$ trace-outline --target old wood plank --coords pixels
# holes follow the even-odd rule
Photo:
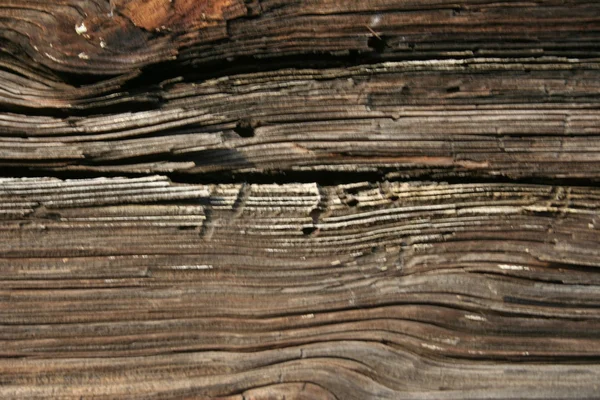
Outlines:
[[[64,181],[53,179],[4,179],[0,188],[0,263],[2,295],[1,397],[27,395],[186,396],[191,394],[212,396],[295,393],[297,381],[315,384],[305,398],[322,398],[328,393],[337,398],[478,398],[487,393],[499,397],[542,395],[554,392],[565,399],[589,396],[597,383],[600,369],[587,361],[599,356],[600,253],[598,249],[600,190],[595,188],[503,184],[369,183],[335,186],[311,184],[261,185],[180,185],[163,177]]]
[[[391,399],[598,398],[600,335],[599,151],[600,3],[587,1],[387,0],[0,0],[0,398]]]
[[[79,117],[29,116],[6,113],[0,120],[2,155],[1,165],[5,167],[24,167],[45,171],[74,171],[137,173],[178,172],[187,174],[230,173],[258,173],[272,171],[401,171],[404,176],[487,176],[597,179],[600,168],[598,97],[600,66],[596,61],[552,58],[504,59],[487,58],[467,60],[411,61],[332,69],[285,69],[277,71],[229,76],[200,82],[175,81],[147,90],[142,96],[162,99],[159,108],[131,113],[130,108],[139,98],[123,92],[113,99],[115,112]],[[71,107],[83,107],[89,112],[105,107],[105,94],[99,93],[97,97],[60,100]],[[46,107],[57,100],[35,93],[39,105]]]
[[[250,1],[234,0],[182,0],[170,2],[159,0],[113,0],[114,6],[111,11],[109,1],[30,1],[3,0],[0,7],[3,18],[0,33],[9,42],[4,51],[15,56],[10,65],[25,71],[50,70],[103,75],[115,75],[133,71],[148,65],[175,59],[193,65],[208,65],[238,57],[268,58],[316,53],[340,55],[349,54],[359,58],[374,53],[381,58],[403,57],[411,59],[486,56],[537,56],[541,55],[598,57],[598,49],[600,4],[583,0],[551,0],[530,2],[465,0],[461,1],[447,0],[415,1],[411,0],[373,0],[357,2],[334,0],[299,1],[295,0]]]

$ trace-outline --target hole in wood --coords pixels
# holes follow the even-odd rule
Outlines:
[[[388,46],[387,39],[387,37],[379,35],[375,36],[376,35],[372,36],[368,39],[367,45],[377,53],[380,54],[384,52]]]
[[[238,134],[241,137],[245,138],[249,138],[254,137],[255,133],[255,128],[253,123],[249,120],[240,120],[234,129],[234,132]]]
[[[356,198],[352,198],[348,200],[347,205],[351,207],[355,207],[359,204],[359,200],[355,199]]]
[[[306,236],[308,236],[312,235],[319,230],[318,229],[318,228],[313,226],[311,227],[306,227],[302,229],[302,233]]]

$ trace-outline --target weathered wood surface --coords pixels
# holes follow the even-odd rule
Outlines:
[[[313,184],[260,185],[177,185],[160,176],[147,178],[64,181],[53,179],[2,180],[0,208],[4,214],[0,242],[2,298],[1,396],[73,394],[158,396],[219,395],[252,396],[253,392],[316,398],[422,398],[554,396],[577,398],[597,394],[600,366],[589,362],[600,356],[600,272],[598,213],[600,189],[535,185],[363,183],[330,187]]]
[[[167,1],[159,0],[112,0],[115,6],[111,17],[108,0],[70,0],[3,0],[0,10],[2,14],[2,36],[8,40],[4,51],[15,56],[9,63],[25,70],[56,71],[105,75],[129,73],[147,65],[175,60],[184,64],[199,66],[228,61],[235,65],[235,58],[246,57],[265,59],[287,56],[302,58],[307,54],[322,53],[326,56],[350,56],[358,60],[376,51],[381,58],[467,58],[475,56],[534,56],[547,55],[577,57],[599,56],[600,22],[598,18],[600,7],[597,2],[584,0],[553,0],[524,2],[473,0],[377,0],[359,1],[321,0],[192,0]]]
[[[5,115],[0,120],[1,144],[4,156],[0,165],[48,171],[87,171],[99,173],[241,173],[323,171],[375,171],[383,174],[399,170],[404,177],[469,175],[488,176],[598,179],[600,172],[600,95],[600,65],[597,61],[562,59],[476,59],[469,60],[410,61],[331,69],[286,69],[270,72],[230,76],[196,83],[176,79],[139,94],[118,93],[108,99],[100,95],[82,100],[58,100],[62,104],[92,112],[113,102],[114,113],[75,117]],[[157,99],[157,108],[130,113],[128,104],[149,97]],[[48,106],[57,100],[40,97],[35,100]]]
[[[600,190],[600,2],[576,1],[251,0],[0,0],[0,398],[124,398],[317,399],[596,398],[600,389]]]

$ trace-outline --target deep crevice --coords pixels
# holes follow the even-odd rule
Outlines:
[[[451,174],[444,175],[436,174],[424,174],[412,176],[398,176],[395,170],[384,169],[377,171],[276,171],[250,172],[221,171],[202,173],[170,172],[139,173],[112,171],[67,171],[45,170],[43,167],[32,169],[26,167],[8,168],[0,166],[0,178],[45,178],[50,177],[64,180],[89,179],[108,177],[138,178],[153,175],[167,176],[172,182],[182,184],[233,184],[237,183],[260,184],[316,183],[322,186],[332,186],[362,182],[376,183],[385,181],[396,182],[432,182],[454,184],[516,184],[561,186],[600,187],[600,179],[556,178],[525,177],[513,178],[502,176],[489,176],[481,175],[459,176]],[[349,205],[358,204],[358,200],[352,198],[348,200]],[[394,195],[390,200],[397,201]]]

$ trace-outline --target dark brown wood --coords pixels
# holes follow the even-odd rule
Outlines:
[[[551,0],[528,2],[468,0],[464,1],[436,0],[371,0],[358,2],[334,0],[177,0],[113,0],[115,5],[112,16],[108,0],[59,1],[27,0],[3,0],[1,11],[3,16],[1,36],[10,41],[4,50],[16,56],[11,64],[27,70],[46,70],[106,75],[127,73],[148,65],[175,59],[184,63],[202,66],[242,56],[264,59],[286,56],[304,56],[308,53],[339,56],[348,55],[350,51],[358,58],[374,52],[383,58],[421,59],[515,56],[556,56],[583,57],[598,56],[599,23],[598,16],[600,8],[597,2],[582,0]]]
[[[600,111],[600,2],[579,1],[279,0],[0,0],[0,398],[373,399],[598,398],[600,375]]]

